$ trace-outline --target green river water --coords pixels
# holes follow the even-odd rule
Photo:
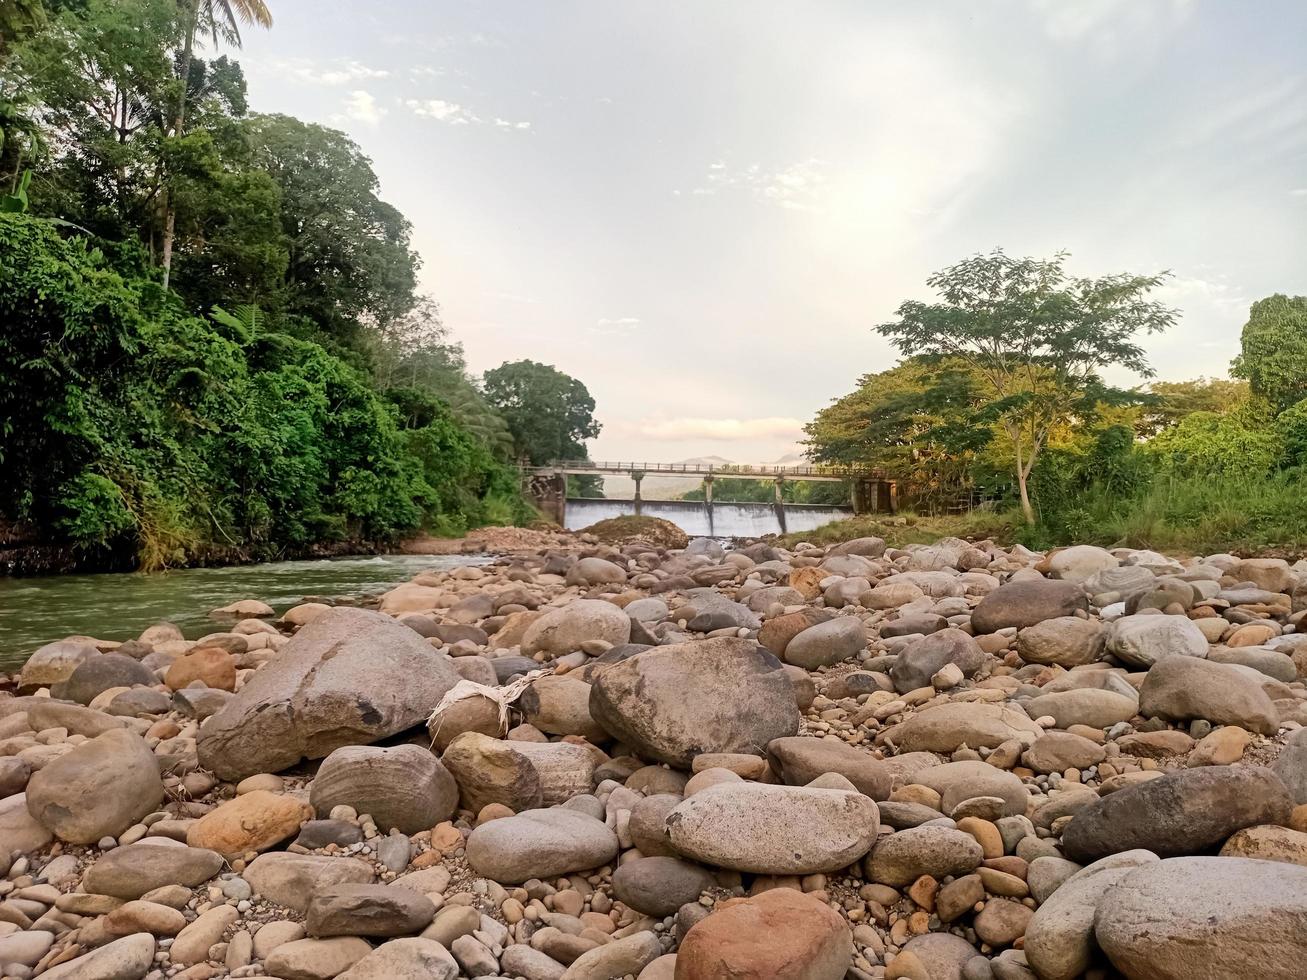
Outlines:
[[[358,597],[378,594],[424,570],[488,562],[485,556],[382,555],[279,562],[220,568],[198,568],[151,574],[134,573],[72,575],[26,578],[0,578],[0,673],[14,671],[38,646],[75,633],[111,640],[136,638],[144,628],[158,621],[172,621],[191,639],[225,627],[208,616],[209,611],[242,598],[257,598],[269,603],[278,613],[310,597]]]

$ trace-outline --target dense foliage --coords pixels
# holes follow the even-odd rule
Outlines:
[[[4,7],[5,44],[0,53],[0,189],[0,255],[0,535],[68,544],[95,562],[131,555],[145,568],[205,559],[303,551],[320,543],[386,539],[421,529],[455,534],[477,524],[529,520],[514,464],[519,437],[467,370],[461,349],[441,324],[437,305],[416,293],[418,262],[404,215],[380,198],[378,180],[361,149],[339,131],[284,116],[251,114],[240,64],[211,48],[239,42],[238,25],[270,26],[272,16],[261,0],[90,0],[29,2]],[[552,369],[555,383],[584,395],[587,417],[566,431],[577,440],[594,435],[593,402],[580,383]],[[551,391],[528,403],[527,414],[546,418],[555,403]]]
[[[951,291],[956,267],[934,281],[944,294],[941,305],[904,304],[899,322],[884,330],[916,353],[891,369],[862,377],[856,390],[823,409],[806,428],[809,456],[820,462],[878,465],[900,479],[907,506],[935,514],[986,499],[996,511],[1020,503],[1020,492],[1004,474],[1028,473],[1031,508],[1020,535],[1037,545],[1086,541],[1160,547],[1307,547],[1307,333],[1307,298],[1278,296],[1254,303],[1233,370],[1243,380],[1213,379],[1156,383],[1131,391],[1110,390],[1091,381],[1073,384],[1065,398],[1051,397],[1048,353],[1070,344],[1082,366],[1114,362],[1142,368],[1141,354],[1124,329],[1132,323],[1157,326],[1171,315],[1140,298],[1141,281],[1128,276],[1095,281],[1117,283],[1133,305],[1111,345],[1090,352],[1081,349],[1099,343],[1092,332],[1067,341],[1068,320],[1056,318],[1051,328],[1031,315],[1024,279],[1010,277],[1006,258],[992,268],[983,256],[980,295],[1000,302]],[[1028,422],[1030,407],[1047,398],[1041,437],[1026,429],[1023,439],[1012,438],[1012,410]],[[1009,398],[993,401],[1005,389]]]

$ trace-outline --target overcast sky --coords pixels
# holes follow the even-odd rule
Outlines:
[[[283,112],[345,129],[373,159],[384,197],[408,215],[424,263],[422,281],[478,372],[510,359],[540,359],[585,381],[605,430],[591,448],[593,458],[667,461],[708,454],[758,463],[794,450],[801,424],[865,373],[892,367],[894,352],[870,330],[906,298],[924,298],[927,274],[980,249],[1043,256],[1067,248],[1074,274],[1174,271],[1164,298],[1184,311],[1179,326],[1147,343],[1160,378],[1225,375],[1250,301],[1273,292],[1307,293],[1307,5],[1299,0],[996,0],[910,3],[863,0],[484,0],[275,0],[272,31],[246,30],[244,62],[254,110]]]

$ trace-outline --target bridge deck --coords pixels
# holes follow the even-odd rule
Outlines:
[[[854,479],[887,479],[882,471],[869,468],[838,466],[808,465],[796,466],[770,465],[702,464],[575,460],[571,461],[557,461],[534,469],[535,473],[555,475],[597,475],[690,476],[745,479],[789,479],[803,481],[836,482]]]

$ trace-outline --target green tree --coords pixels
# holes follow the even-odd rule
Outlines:
[[[222,36],[236,46],[240,45],[239,22],[271,28],[272,16],[263,0],[181,0],[180,13],[183,44],[178,63],[178,82],[170,132],[173,137],[181,137],[185,132],[187,107],[193,91],[194,45],[202,25],[207,26],[215,42]],[[164,288],[169,287],[175,233],[176,209],[170,186],[164,186],[162,193],[164,215],[161,250]]]
[[[517,456],[537,466],[555,459],[579,459],[585,456],[584,440],[598,437],[601,425],[594,417],[595,402],[583,383],[551,366],[529,360],[505,363],[485,373],[482,386],[486,399],[503,417],[512,435]]]
[[[271,176],[280,194],[281,237],[288,257],[280,289],[283,312],[313,325],[315,330],[351,347],[361,347],[366,330],[393,322],[412,310],[419,259],[410,247],[410,225],[401,213],[377,197],[379,182],[369,161],[356,144],[339,131],[280,115],[263,115],[251,118],[243,128],[252,148],[252,163]]]
[[[1166,275],[1141,276],[1120,274],[1094,279],[1068,277],[1064,269],[1065,253],[1048,260],[1014,259],[997,250],[987,255],[976,255],[931,276],[926,283],[940,295],[938,302],[907,301],[897,309],[897,320],[876,326],[904,356],[959,360],[973,367],[984,380],[989,398],[986,413],[997,422],[1011,446],[1023,513],[1029,523],[1035,520],[1028,487],[1030,473],[1057,427],[1094,416],[1100,403],[1130,399],[1132,393],[1104,385],[1098,372],[1103,367],[1120,366],[1146,376],[1152,373],[1136,335],[1164,329],[1175,321],[1177,312],[1147,298],[1149,292],[1164,281]]]
[[[1231,373],[1248,381],[1253,394],[1268,401],[1277,413],[1307,397],[1307,296],[1292,297],[1277,294],[1252,304],[1247,322],[1242,331],[1240,355],[1234,360]]]
[[[1246,381],[1220,378],[1200,378],[1195,380],[1168,382],[1154,382],[1148,386],[1148,393],[1153,396],[1151,401],[1140,408],[1135,430],[1142,436],[1151,436],[1178,423],[1195,412],[1207,412],[1221,414],[1234,411],[1248,400],[1249,387]]]

